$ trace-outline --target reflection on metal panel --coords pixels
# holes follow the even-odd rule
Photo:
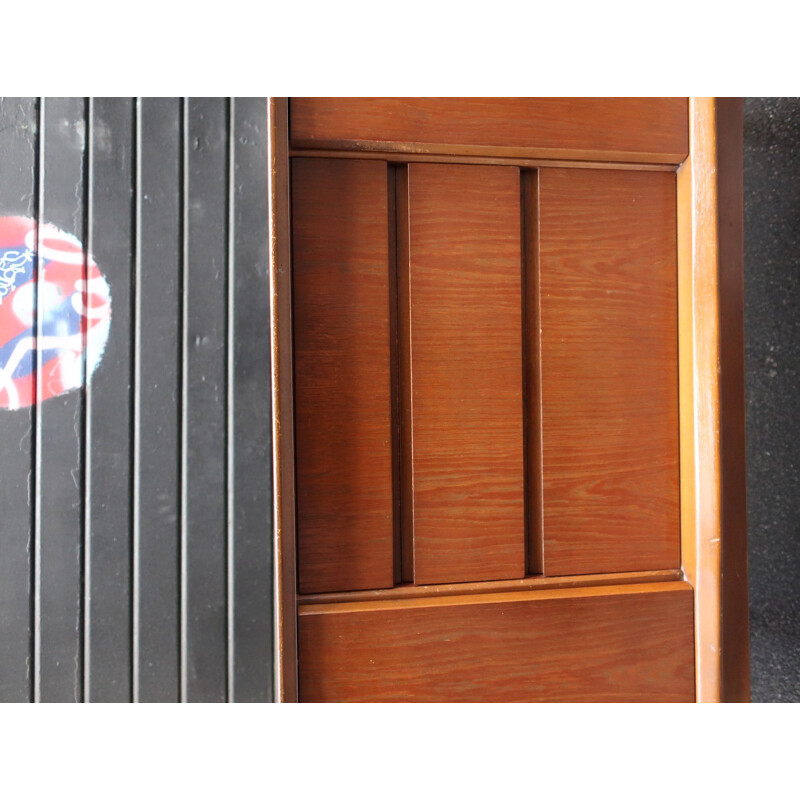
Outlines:
[[[0,218],[14,218],[30,234],[20,244],[0,238],[0,334],[11,346],[0,350],[0,599],[0,701],[271,701],[273,657],[269,320],[267,213],[266,104],[264,99],[4,99],[0,100]],[[34,344],[22,354],[17,339]]]

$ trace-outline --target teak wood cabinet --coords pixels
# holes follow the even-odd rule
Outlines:
[[[300,98],[270,101],[276,513],[278,600],[278,696],[285,701],[650,701],[747,700],[749,693],[743,430],[741,103],[737,100],[670,98]]]

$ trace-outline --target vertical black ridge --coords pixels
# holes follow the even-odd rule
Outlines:
[[[33,559],[34,571],[34,590],[33,594],[34,612],[33,628],[34,634],[34,655],[33,694],[35,702],[41,702],[41,478],[40,471],[42,442],[41,437],[42,422],[41,413],[41,396],[39,354],[39,342],[41,327],[39,316],[41,229],[44,202],[45,158],[45,133],[46,109],[44,98],[39,97],[37,109],[37,175],[35,223],[34,286],[34,296],[33,327],[35,344],[33,352],[33,388],[34,423],[32,433],[33,473],[33,527],[34,549]]]
[[[235,650],[234,627],[235,600],[234,595],[234,561],[235,553],[233,507],[234,479],[234,400],[233,396],[234,382],[234,365],[233,322],[235,310],[234,305],[234,279],[233,272],[235,260],[234,215],[235,158],[234,153],[235,131],[235,98],[227,98],[226,127],[227,142],[226,155],[226,236],[225,249],[226,255],[225,288],[226,305],[225,328],[226,375],[225,386],[226,405],[225,460],[225,511],[226,533],[225,562],[226,586],[226,700],[230,703],[235,701]]]
[[[31,469],[29,478],[30,510],[30,587],[29,596],[30,600],[29,691],[30,702],[38,702],[39,698],[38,680],[40,651],[38,622],[39,618],[39,592],[40,580],[39,571],[38,502],[39,491],[37,454],[39,437],[38,406],[34,401],[33,407],[31,431]],[[41,213],[43,165],[43,100],[40,96],[36,101],[36,122],[33,200],[34,236],[34,286],[33,332],[35,343],[32,368],[33,382],[32,392],[35,401],[38,391],[38,287],[39,265],[39,222]]]
[[[133,105],[132,192],[132,220],[133,242],[131,268],[131,317],[133,334],[130,341],[131,355],[131,378],[130,387],[132,412],[130,422],[130,432],[133,462],[130,478],[131,502],[130,523],[131,527],[130,544],[131,550],[130,569],[131,627],[131,702],[139,702],[140,684],[139,665],[140,620],[139,615],[139,587],[140,521],[139,517],[140,497],[140,487],[139,478],[141,466],[140,431],[141,397],[140,363],[141,271],[141,98],[136,97]]]
[[[189,219],[188,207],[189,191],[189,100],[185,96],[181,101],[181,133],[180,198],[181,229],[180,238],[181,267],[179,277],[178,294],[180,298],[178,328],[181,339],[180,356],[178,360],[177,375],[181,396],[178,405],[178,421],[180,457],[179,462],[178,487],[179,526],[180,530],[178,555],[179,635],[178,643],[179,663],[179,697],[181,702],[187,702],[187,617],[186,572],[187,526],[186,522],[187,500],[186,470],[187,450],[187,406],[186,364],[188,357],[187,306],[188,273]]]
[[[87,351],[89,315],[83,320],[81,368],[82,372],[81,401],[81,428],[82,434],[80,462],[82,492],[80,570],[81,574],[79,644],[81,678],[79,701],[87,702],[90,697],[91,660],[89,650],[90,643],[91,585],[90,563],[91,555],[91,472],[89,454],[91,389],[89,380]],[[93,104],[91,98],[84,98],[84,112],[83,189],[82,193],[83,209],[82,230],[83,252],[83,307],[88,310],[89,255],[92,248],[92,237],[93,135]]]

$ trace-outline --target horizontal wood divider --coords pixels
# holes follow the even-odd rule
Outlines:
[[[461,154],[457,155],[442,153],[414,152],[379,150],[334,150],[320,149],[317,144],[314,149],[293,148],[289,153],[290,157],[319,158],[333,158],[379,160],[397,163],[439,163],[462,164],[480,164],[492,166],[513,166],[529,168],[546,167],[559,167],[667,172],[675,172],[678,167],[671,163],[649,163],[626,161],[577,161],[530,156]]]
[[[310,594],[298,596],[300,607],[322,604],[335,604],[353,602],[399,600],[414,598],[478,594],[483,595],[513,592],[529,592],[547,590],[653,583],[682,582],[684,577],[680,569],[662,570],[555,577],[533,576],[522,579],[427,585],[401,585],[390,589]]]

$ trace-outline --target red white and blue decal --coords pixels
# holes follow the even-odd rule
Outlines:
[[[77,238],[49,224],[40,224],[38,231],[38,283],[36,279],[37,230],[35,220],[25,217],[0,217],[0,408],[16,409],[26,407],[79,387],[90,377],[102,356],[110,329],[111,303],[109,286],[96,264]],[[38,378],[33,374],[38,360]]]

